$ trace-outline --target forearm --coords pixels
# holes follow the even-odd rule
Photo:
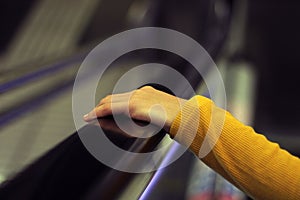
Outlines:
[[[219,123],[218,117],[222,118],[224,112],[225,119],[223,128],[221,130],[221,134],[211,152],[202,159],[205,163],[238,187],[250,195],[258,199],[300,199],[300,192],[296,190],[300,187],[300,162],[299,158],[293,156],[284,150],[280,149],[278,145],[270,142],[263,136],[257,133],[250,127],[242,124],[227,112],[219,108],[215,107],[213,103],[205,97],[198,96],[193,98],[185,105],[183,110],[177,117],[173,123],[170,132],[173,137],[178,133],[179,127],[187,123],[195,123],[199,117],[198,131],[190,147],[190,148],[197,156],[198,154],[209,127],[214,126],[214,122]],[[188,128],[184,130],[187,137],[190,137]],[[184,144],[185,141],[178,141]],[[216,117],[212,117],[212,112]],[[214,134],[210,130],[210,134]],[[212,118],[216,121],[211,121]]]

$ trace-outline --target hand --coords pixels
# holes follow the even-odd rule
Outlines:
[[[187,100],[179,98],[174,96],[155,89],[149,86],[146,86],[139,89],[126,93],[109,95],[102,99],[96,107],[89,113],[84,116],[84,120],[88,122],[92,121],[98,117],[102,117],[115,114],[124,114],[134,119],[144,121],[158,125],[164,122],[164,129],[168,132],[175,118],[181,109],[182,106]]]

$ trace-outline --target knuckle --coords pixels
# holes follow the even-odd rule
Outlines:
[[[140,89],[147,91],[155,89],[151,86],[147,86],[149,85],[143,87]]]
[[[132,97],[136,97],[136,98],[140,97],[144,95],[146,95],[154,90],[154,88],[150,86],[144,86],[144,87],[137,89],[134,91],[133,92]]]
[[[136,109],[136,102],[138,102],[134,99],[133,99],[129,101],[129,105],[128,106],[130,114],[131,113],[135,111]]]
[[[106,95],[105,97],[101,99],[100,104],[104,103],[108,101],[110,97],[110,95]]]
[[[105,100],[109,100],[110,99],[112,95],[106,95],[104,99]]]
[[[102,112],[105,113],[109,111],[110,109],[110,105],[108,104],[103,104],[101,108]]]
[[[139,89],[135,90],[132,92],[131,98],[130,96],[130,101],[134,101],[138,98],[140,97],[138,96],[141,96],[142,91]]]

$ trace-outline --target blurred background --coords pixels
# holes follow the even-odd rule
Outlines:
[[[298,79],[300,32],[299,24],[300,14],[300,2],[295,0],[276,1],[266,0],[191,0],[187,1],[155,0],[72,0],[1,0],[0,5],[0,176],[0,183],[15,174],[37,158],[76,131],[72,117],[72,86],[78,69],[86,54],[102,41],[111,36],[127,29],[146,26],[154,26],[170,28],[186,34],[196,40],[207,50],[218,66],[224,79],[228,101],[228,110],[239,119],[264,134],[271,140],[277,142],[284,148],[296,155],[300,155],[299,135],[300,121],[300,95]],[[106,71],[102,80],[102,87],[98,94],[99,98],[109,93],[120,76],[138,63],[157,62],[169,65],[187,77],[199,94],[205,93],[201,76],[184,60],[167,52],[147,49],[124,55]],[[188,186],[177,186],[187,188],[182,193],[187,199],[191,199],[201,192],[227,190],[215,175],[206,175],[212,172],[196,173],[203,165],[193,162],[192,166],[196,174],[191,172]],[[194,183],[195,179],[209,181],[201,176],[214,177],[210,188],[204,187],[202,183]],[[235,190],[230,190],[241,199],[248,198]],[[167,189],[162,189],[158,195],[170,195]]]

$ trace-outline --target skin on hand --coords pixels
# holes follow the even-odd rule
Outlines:
[[[90,112],[84,116],[84,121],[89,122],[99,117],[103,117],[108,116],[114,114],[124,114],[134,119],[152,123],[160,126],[161,122],[165,122],[164,129],[168,132],[172,124],[172,123],[181,109],[183,105],[187,100],[183,99],[177,97],[155,89],[149,86],[146,86],[139,89],[126,93],[109,95],[102,99],[96,107]]]

